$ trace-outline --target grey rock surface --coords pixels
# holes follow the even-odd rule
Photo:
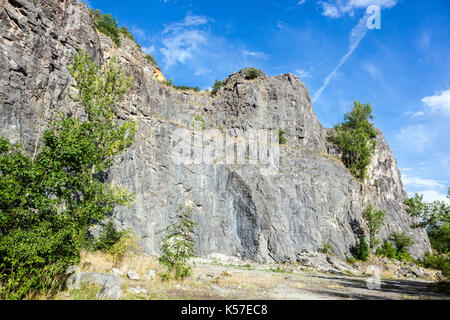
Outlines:
[[[105,286],[98,292],[97,297],[98,299],[103,300],[119,300],[123,297],[123,293],[119,286]]]
[[[114,275],[108,274],[97,273],[89,272],[79,272],[81,273],[76,273],[69,277],[66,282],[67,289],[73,290],[80,289],[83,284],[91,284],[98,285],[104,287],[112,287],[117,286],[120,288],[123,282],[121,278]]]
[[[135,78],[124,103],[117,110],[121,119],[135,118],[139,125],[134,145],[116,160],[107,180],[125,186],[137,196],[132,208],[119,207],[114,211],[113,219],[121,229],[131,228],[138,237],[140,245],[148,254],[159,254],[160,240],[169,224],[173,222],[179,204],[192,200],[194,208],[196,255],[205,257],[213,253],[261,262],[298,261],[304,252],[317,252],[325,244],[330,244],[338,257],[345,258],[366,227],[361,211],[370,203],[387,212],[387,218],[380,232],[380,239],[386,239],[392,231],[407,232],[415,242],[410,252],[416,259],[431,248],[425,231],[409,228],[414,221],[404,210],[403,200],[406,196],[395,159],[381,132],[378,136],[378,145],[369,170],[370,177],[364,185],[355,180],[339,160],[326,140],[328,130],[321,126],[314,112],[308,91],[302,81],[292,74],[270,77],[261,72],[256,80],[245,80],[245,70],[230,75],[225,81],[225,86],[214,96],[207,93],[181,92],[152,79],[156,67],[145,60],[144,55],[132,41],[125,39],[118,49],[109,38],[96,32],[87,8],[76,0],[52,1],[0,0],[0,135],[23,144],[30,156],[38,152],[39,140],[45,127],[58,111],[82,117],[83,113],[70,97],[72,81],[66,67],[70,64],[78,48],[87,51],[96,62],[103,63],[116,56],[126,72]],[[203,116],[207,127],[226,131],[237,137],[252,129],[285,130],[288,143],[280,147],[280,166],[268,171],[259,164],[226,164],[222,163],[181,165],[174,163],[171,135],[179,128],[190,128],[195,116]]]
[[[140,278],[138,273],[133,270],[129,270],[127,274],[128,278],[131,280],[139,280]]]

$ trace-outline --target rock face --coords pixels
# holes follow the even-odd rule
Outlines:
[[[109,175],[109,181],[124,185],[137,195],[135,203],[131,208],[117,208],[112,218],[122,229],[131,228],[139,238],[142,246],[147,253],[159,254],[160,240],[168,225],[173,221],[178,205],[190,200],[194,205],[194,219],[196,223],[196,252],[200,257],[215,253],[261,262],[296,261],[306,253],[315,253],[325,244],[330,244],[335,254],[344,259],[365,227],[361,212],[370,203],[388,212],[380,234],[384,239],[393,231],[405,231],[416,241],[410,252],[417,258],[431,248],[425,231],[409,228],[413,221],[405,211],[402,202],[406,196],[394,156],[380,131],[377,150],[370,167],[370,180],[363,185],[356,181],[335,155],[326,140],[327,130],[318,123],[307,88],[294,74],[268,77],[262,72],[255,80],[245,80],[245,70],[230,75],[216,95],[178,91],[153,79],[159,70],[145,59],[144,55],[132,41],[123,38],[120,49],[105,35],[96,32],[87,8],[75,0],[0,0],[0,135],[23,144],[30,154],[34,154],[45,125],[60,111],[83,117],[83,113],[70,97],[72,83],[67,68],[78,48],[85,50],[97,63],[104,63],[114,56],[134,79],[125,102],[119,108],[120,119],[136,119],[139,128],[134,145],[117,159]],[[215,161],[211,163],[181,164],[174,160],[174,133],[181,128],[191,128],[196,116],[201,116],[207,129],[214,128],[226,132],[235,140],[252,130],[265,129],[278,133],[279,128],[286,131],[287,144],[279,147],[279,159],[274,167],[266,168],[258,162],[234,163]],[[245,146],[242,152],[248,159]]]

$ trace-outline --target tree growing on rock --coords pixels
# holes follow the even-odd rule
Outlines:
[[[371,121],[373,118],[371,104],[362,104],[355,100],[353,110],[344,115],[344,121],[334,127],[334,132],[330,130],[329,140],[337,146],[342,155],[342,160],[344,164],[350,171],[354,177],[362,181],[367,177],[367,169],[371,161],[376,145],[376,140],[377,132]]]

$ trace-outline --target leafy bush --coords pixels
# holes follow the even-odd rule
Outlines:
[[[322,253],[328,254],[333,252],[333,248],[330,243],[329,245],[328,243],[323,245],[322,246],[320,250],[321,254]]]
[[[93,17],[95,28],[100,32],[106,35],[111,38],[111,40],[115,43],[117,47],[121,47],[120,29],[119,31],[118,23],[115,17],[110,14],[102,14],[101,10],[97,10],[89,9]]]
[[[359,240],[359,244],[352,248],[352,255],[357,259],[364,261],[368,261],[370,256],[370,251],[369,246],[367,243],[365,235],[361,235]]]
[[[110,14],[104,14],[99,10],[89,9],[91,14],[93,18],[95,28],[100,32],[106,35],[115,43],[117,47],[121,47],[121,36],[129,39],[136,43],[136,44],[140,49],[141,47],[136,41],[133,35],[126,26],[119,27],[118,24],[117,19]]]
[[[390,259],[396,259],[397,257],[397,251],[393,244],[390,242],[385,240],[380,248],[377,249],[376,253],[377,255],[386,257]]]
[[[373,250],[378,243],[378,240],[376,239],[376,235],[381,227],[383,222],[386,215],[386,211],[376,210],[374,209],[372,204],[369,204],[367,208],[365,209],[363,213],[363,217],[365,220],[367,224],[370,238],[370,248]]]
[[[192,269],[187,260],[192,257],[194,253],[194,241],[192,235],[196,224],[191,219],[193,208],[192,206],[185,207],[180,205],[177,211],[177,223],[170,226],[166,235],[161,242],[161,255],[159,259],[160,263],[167,267],[168,271],[162,274],[163,279],[169,279],[173,277],[176,280],[185,278],[191,274]]]
[[[392,232],[389,238],[392,242],[398,253],[408,253],[408,248],[414,244],[413,240],[408,236],[404,233]]]
[[[427,252],[424,257],[422,263],[423,266],[427,268],[431,268],[433,269],[440,270],[446,278],[450,278],[450,258],[448,255],[440,254],[432,254],[428,252]]]
[[[362,181],[366,178],[367,172],[367,168],[369,165],[376,146],[376,140],[377,132],[370,120],[373,119],[371,104],[361,104],[355,100],[352,111],[344,115],[344,122],[335,126],[334,132],[330,131],[329,140],[337,146],[342,155],[342,160],[344,164],[350,171],[354,177]]]
[[[199,92],[200,90],[200,88],[198,86],[194,87],[183,85],[173,85],[174,88],[178,90],[185,91],[190,91]]]
[[[126,254],[135,251],[139,248],[135,237],[130,230],[125,232],[123,232],[119,240],[106,250],[106,253],[109,253],[113,259],[114,265],[116,265],[122,261]]]
[[[155,66],[159,66],[158,65],[155,59],[152,55],[148,54],[146,54],[145,57],[146,60],[150,63],[154,64]]]
[[[286,131],[282,129],[279,129],[279,143],[282,144],[286,144],[287,142],[287,140],[285,136],[284,136],[286,133]]]
[[[414,197],[405,200],[406,210],[409,213],[413,216],[419,218],[420,222],[412,226],[415,228],[425,228],[430,239],[433,249],[440,253],[444,254],[450,252],[450,206],[442,201],[436,201],[432,203],[424,203],[422,195],[415,194]],[[448,197],[450,198],[450,187]]]
[[[82,122],[77,118],[60,115],[43,134],[41,151],[30,157],[19,145],[12,145],[5,138],[0,138],[0,288],[0,299],[23,299],[39,293],[52,293],[63,285],[67,267],[79,261],[81,250],[86,238],[87,228],[97,222],[101,222],[116,205],[128,205],[134,197],[118,186],[109,186],[102,182],[100,177],[112,164],[114,157],[124,151],[132,144],[136,126],[134,122],[126,121],[120,124],[115,118],[115,107],[129,87],[131,79],[123,75],[113,59],[108,67],[100,70],[87,56],[79,52],[69,70],[75,81],[75,87],[77,94],[74,98],[84,109],[87,115],[87,120]]]
[[[185,91],[190,91],[199,92],[200,90],[200,88],[196,86],[196,87],[187,86],[183,85],[176,85],[174,84],[172,79],[170,79],[167,81],[162,83],[168,86],[172,87],[178,90]]]
[[[224,82],[217,80],[216,80],[213,86],[212,91],[211,90],[212,95],[216,95],[219,90],[224,86]]]
[[[125,232],[117,230],[113,222],[109,221],[105,226],[97,241],[95,241],[94,248],[95,250],[99,250],[105,252],[107,252],[124,237],[125,233]]]
[[[197,115],[192,123],[192,127],[195,129],[204,130],[206,129],[206,122],[201,115]]]
[[[259,71],[257,69],[253,68],[248,68],[246,72],[245,79],[250,80],[256,79],[258,77],[259,73]]]

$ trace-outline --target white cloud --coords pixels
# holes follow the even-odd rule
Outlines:
[[[132,34],[138,39],[143,41],[148,40],[148,38],[146,32],[137,26],[136,25],[132,25],[130,31],[131,29]]]
[[[303,69],[298,69],[294,72],[301,78],[312,78],[312,76],[310,72]]]
[[[426,107],[428,107],[434,112],[439,112],[444,114],[448,116],[450,116],[450,89],[447,90],[443,91],[442,91],[433,96],[429,96],[422,99],[422,101]]]
[[[187,60],[193,58],[193,55],[200,45],[207,43],[207,37],[206,33],[200,30],[184,30],[174,34],[166,38],[162,42],[163,46],[160,50],[164,57],[165,66],[168,69],[178,63],[183,63]]]
[[[178,63],[183,63],[194,57],[194,52],[198,50],[200,46],[208,43],[208,34],[206,31],[193,27],[198,27],[206,24],[211,20],[206,17],[188,14],[183,21],[170,24],[166,26],[162,34],[164,34],[162,42],[163,47],[159,49],[162,54],[166,69],[169,69]]]
[[[406,174],[402,174],[402,179],[405,186],[418,187],[418,188],[439,189],[447,187],[443,181],[434,180],[430,179],[424,179],[416,177],[410,177]]]
[[[151,47],[142,47],[142,51],[146,54],[153,54],[156,50],[154,46],[154,45],[149,46]]]
[[[442,201],[448,203],[450,203],[450,201],[447,197],[447,194],[441,193],[435,190],[425,190],[423,191],[416,192],[423,195],[423,200],[426,202]]]
[[[400,131],[396,136],[396,138],[402,148],[406,148],[410,150],[412,149],[418,152],[423,152],[426,148],[431,146],[433,142],[433,138],[435,137],[435,132],[431,130],[423,125],[414,125],[401,129]]]
[[[242,50],[242,54],[245,56],[249,56],[262,59],[267,59],[267,55],[265,53],[261,52],[254,52],[247,50],[243,49],[245,50]]]
[[[380,6],[382,8],[391,8],[397,4],[398,0],[330,0],[326,1],[318,1],[318,3],[322,5],[322,14],[329,17],[333,18],[337,18],[341,17],[345,15],[353,16],[356,9],[368,8],[369,6],[374,5]]]
[[[176,32],[180,30],[185,28],[190,27],[198,26],[206,24],[210,21],[207,17],[203,16],[197,16],[188,14],[184,19],[184,20],[180,22],[176,22],[168,25],[163,32],[163,33]]]
[[[301,0],[299,1],[298,1],[297,5],[301,5],[305,3],[307,1],[305,0]]]
[[[414,113],[410,116],[413,118],[418,117],[425,115],[425,113],[421,111]]]

